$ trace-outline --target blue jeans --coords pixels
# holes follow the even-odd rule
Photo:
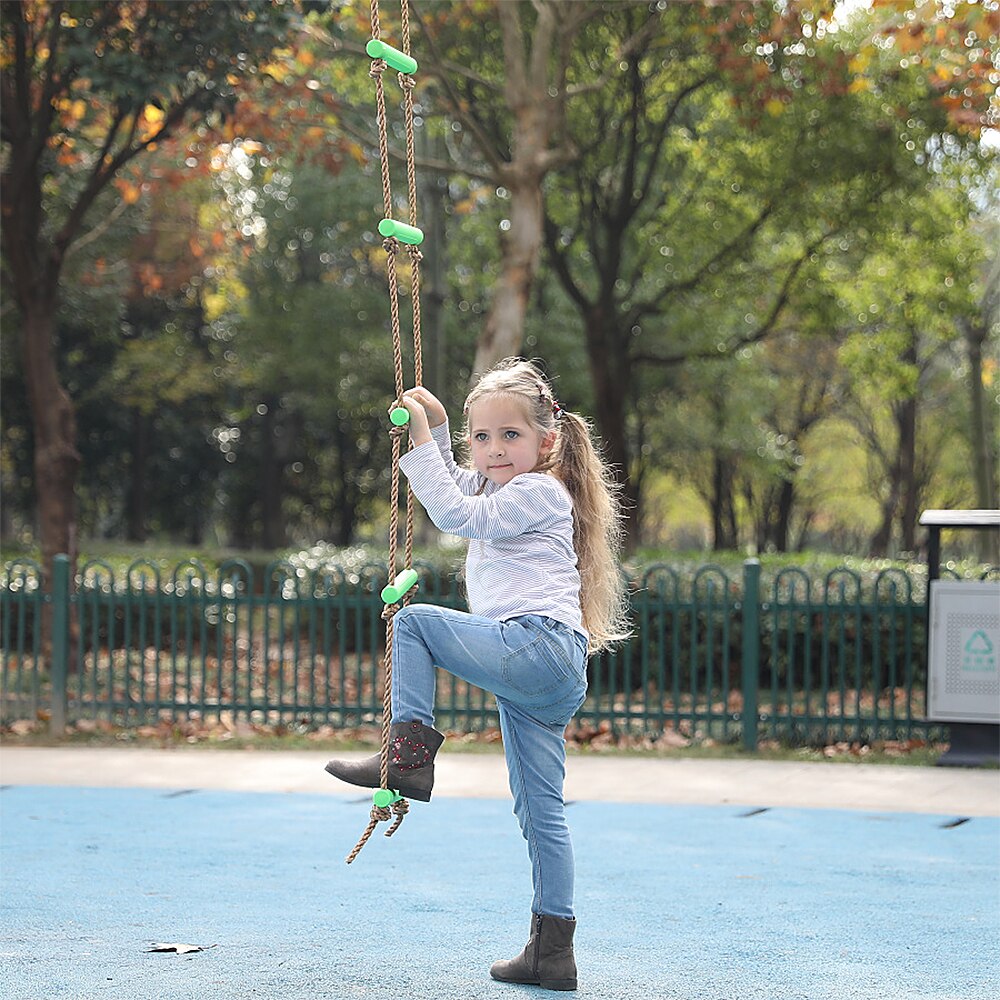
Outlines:
[[[586,690],[586,637],[564,624],[542,616],[527,615],[502,622],[441,607],[415,604],[400,610],[394,617],[392,700],[393,720],[434,724],[435,666],[496,695],[515,815],[527,844],[532,871],[534,913],[573,918],[574,857],[564,809],[565,727],[584,701]]]

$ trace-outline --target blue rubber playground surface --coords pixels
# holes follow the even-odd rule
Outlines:
[[[509,800],[440,798],[427,805],[416,803],[395,837],[386,841],[380,828],[352,867],[343,861],[367,821],[368,799],[290,794],[7,786],[0,793],[2,832],[0,856],[0,995],[21,1000],[115,998],[363,998],[367,1000],[460,1000],[556,996],[536,988],[496,984],[487,975],[492,960],[517,954],[527,936],[530,894],[526,859]],[[568,809],[577,852],[579,997],[654,1000],[993,1000],[1000,995],[1000,819],[945,816],[711,806],[630,805],[578,801]],[[152,942],[201,945],[196,954],[150,953]]]

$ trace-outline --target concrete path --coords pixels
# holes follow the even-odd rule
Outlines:
[[[911,812],[973,816],[1000,816],[1000,771],[839,763],[677,759],[573,754],[568,759],[566,790],[567,800],[700,805],[732,805]],[[323,769],[328,753],[308,752],[127,748],[42,748],[0,747],[0,784],[224,790],[300,793],[356,797],[356,791],[330,778]],[[436,766],[435,798],[509,798],[505,765],[500,753],[441,753]],[[365,753],[342,753],[344,759],[360,759]]]

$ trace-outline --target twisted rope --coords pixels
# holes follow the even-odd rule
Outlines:
[[[395,375],[396,406],[401,406],[405,388],[400,328],[399,295],[396,261],[400,244],[394,236],[384,240]],[[380,755],[380,789],[387,789],[391,714],[393,619],[400,605],[395,603],[386,606],[382,614],[386,624],[383,703]],[[376,108],[383,195],[384,218],[393,218],[385,97],[383,75],[387,65],[383,59],[374,59],[369,72],[375,83]],[[388,567],[390,580],[397,576],[399,484],[399,464],[402,436],[408,431],[404,426],[390,430],[392,441]],[[413,125],[413,77],[399,73],[399,81],[404,93],[404,105],[409,212],[409,224],[416,227],[416,176]],[[407,245],[411,275],[415,384],[422,384],[422,341],[420,327],[420,285],[419,262],[423,258],[417,247]],[[345,860],[350,865],[368,841],[378,824],[396,817],[384,836],[392,837],[410,809],[406,799],[398,799],[389,807],[373,805],[368,823],[358,842]],[[409,568],[412,564],[414,513],[413,492],[407,484],[406,504],[404,567]],[[402,52],[410,54],[409,0],[400,0]],[[371,38],[381,40],[381,33],[378,0],[371,0]],[[403,606],[407,606],[412,598],[412,590],[403,597]]]
[[[399,74],[398,79],[404,95],[404,117],[406,136],[406,157],[409,213],[409,224],[415,227],[417,223],[417,201],[414,133],[413,90],[416,83],[410,75]],[[420,302],[420,263],[422,256],[417,246],[408,245],[411,276],[411,298],[413,314],[414,376],[416,385],[423,385],[422,360],[422,344]],[[405,565],[410,566],[412,559],[412,546],[414,511],[413,491],[407,488]],[[410,55],[409,20],[409,9],[408,0],[401,0],[401,31],[403,51]],[[410,599],[408,594],[403,605],[408,604]]]

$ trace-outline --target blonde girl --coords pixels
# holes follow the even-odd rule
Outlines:
[[[404,394],[412,447],[400,462],[414,492],[439,530],[470,539],[465,572],[470,613],[413,603],[394,617],[392,715],[389,785],[408,798],[429,802],[433,785],[433,761],[444,737],[433,728],[436,666],[495,694],[515,812],[527,845],[534,889],[529,942],[515,959],[495,962],[489,973],[494,979],[558,990],[576,989],[573,852],[564,807],[565,727],[585,699],[587,658],[628,635],[625,595],[619,570],[621,520],[614,487],[584,419],[561,408],[540,368],[526,360],[507,359],[481,378],[465,401],[466,437],[472,468],[460,468],[454,460],[446,409],[430,391],[418,386]],[[328,772],[353,784],[375,788],[380,784],[379,755],[360,762],[329,761]]]

